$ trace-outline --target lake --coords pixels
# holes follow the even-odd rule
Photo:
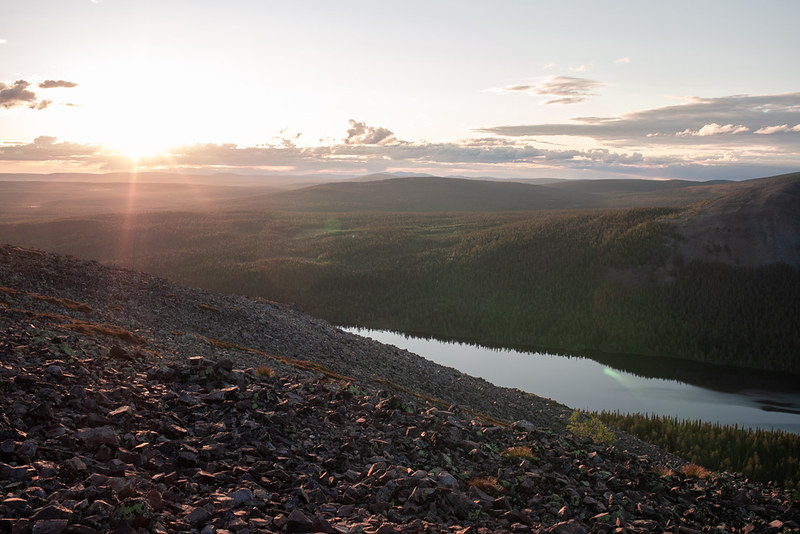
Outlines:
[[[573,408],[595,411],[619,411],[623,413],[648,413],[750,428],[777,429],[800,434],[800,385],[795,377],[666,358],[601,354],[586,358],[480,346],[455,342],[418,338],[392,332],[347,327],[347,331],[407,350],[439,364],[455,368],[470,375],[483,378],[496,385],[515,388],[552,399]]]

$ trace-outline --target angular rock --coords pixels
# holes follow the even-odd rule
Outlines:
[[[101,427],[80,429],[76,432],[75,436],[79,439],[93,445],[110,445],[114,447],[119,447],[119,438],[113,428],[106,426]]]
[[[286,519],[285,525],[287,532],[294,533],[304,533],[312,531],[312,521],[304,514],[298,510],[293,510]]]

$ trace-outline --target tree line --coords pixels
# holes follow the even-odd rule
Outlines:
[[[800,435],[778,431],[744,429],[737,426],[722,425],[647,414],[625,414],[604,411],[596,415],[604,422],[678,455],[689,461],[713,470],[741,472],[752,479],[763,483],[772,482],[778,485],[800,491]]]

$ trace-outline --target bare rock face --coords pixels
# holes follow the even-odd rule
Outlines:
[[[717,261],[733,265],[753,267],[775,263],[783,263],[795,266],[800,265],[800,172],[788,175],[751,181],[741,185],[728,194],[705,204],[675,221],[676,227],[684,239],[678,242],[679,251],[687,260]]]
[[[184,289],[141,274],[104,267],[0,246],[0,520],[0,532],[40,533],[171,532],[475,533],[560,532],[800,532],[800,507],[791,492],[751,484],[736,474],[714,474],[702,479],[662,469],[664,462],[679,460],[653,448],[625,449],[645,446],[620,437],[615,448],[574,437],[564,428],[563,407],[496,387],[390,348],[342,333],[322,322],[268,303]],[[249,332],[268,323],[250,343],[266,338],[285,355],[249,347],[236,334],[244,320]],[[489,397],[494,400],[494,418],[472,411]],[[200,299],[217,310],[208,315],[196,304]],[[77,306],[83,294],[90,303]],[[432,396],[437,391],[451,402]]]

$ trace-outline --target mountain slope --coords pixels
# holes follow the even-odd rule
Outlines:
[[[663,468],[666,454],[619,434],[616,448],[577,438],[564,425],[563,408],[543,399],[495,387],[399,350],[344,333],[282,305],[185,288],[136,272],[7,246],[0,248],[0,375],[3,379],[0,422],[0,527],[5,532],[167,532],[180,531],[377,533],[446,532],[533,532],[564,533],[609,532],[612,526],[633,533],[673,530],[690,533],[711,525],[726,530],[798,532],[800,512],[790,492],[747,483],[740,476]],[[535,422],[519,421],[510,426],[464,409],[481,400],[502,417],[526,412]],[[440,398],[462,399],[458,408],[411,391],[435,390]],[[631,455],[622,449],[637,450],[650,456]],[[408,377],[408,388],[392,383]]]
[[[680,251],[685,258],[706,261],[716,261],[734,265],[749,267],[779,263],[800,267],[800,172],[781,176],[752,180],[737,184],[730,192],[687,213],[675,221],[676,228],[686,238],[679,243]]]

